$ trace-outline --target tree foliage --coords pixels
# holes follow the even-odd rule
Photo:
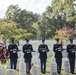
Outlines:
[[[27,11],[26,9],[21,10],[18,5],[10,5],[7,9],[6,13],[5,20],[10,20],[15,22],[19,24],[19,28],[20,27],[24,29],[26,29],[31,26],[33,26],[31,25],[35,22],[37,22],[39,15],[35,14],[34,15],[31,11]]]
[[[39,15],[35,13],[34,15],[31,11],[28,11],[25,9],[22,10],[21,7],[20,9],[18,5],[10,5],[7,9],[6,14],[4,18],[4,21],[8,22],[13,21],[11,22],[16,22],[17,24],[17,28],[20,28],[24,30],[24,29],[27,30],[28,33],[32,33],[30,35],[32,34],[32,38],[36,38],[36,34],[35,36],[36,32],[36,31],[32,26],[34,22],[35,24],[38,20]],[[28,34],[28,36],[29,36],[29,35]]]
[[[64,27],[56,32],[58,38],[60,38],[62,40],[63,39],[67,40],[74,37],[75,30],[73,29],[75,28],[71,28],[65,25]]]
[[[13,22],[0,22],[0,37],[1,35],[0,40],[1,38],[4,42],[9,41],[9,38],[14,37],[16,41],[17,40],[24,39],[26,38],[30,38],[32,35],[33,34],[26,32],[28,31],[21,28],[17,28],[17,23]]]

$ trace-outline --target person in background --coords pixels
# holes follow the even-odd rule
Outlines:
[[[69,60],[70,66],[70,73],[74,74],[75,64],[75,57],[76,47],[73,43],[73,39],[68,40],[70,41],[70,44],[67,45],[67,51]]]
[[[1,63],[6,62],[6,57],[5,52],[3,48],[3,46],[4,45],[0,44],[0,59]]]
[[[6,59],[8,58],[8,51],[5,43],[3,43],[2,46],[2,52],[4,52],[0,54],[2,54],[2,63],[6,63]]]
[[[57,73],[60,74],[61,74],[61,70],[62,62],[62,50],[63,52],[62,48],[62,44],[59,43],[59,38],[54,39],[56,40],[56,44],[53,45],[53,50],[55,54],[55,58],[57,65]]]
[[[46,67],[47,55],[48,50],[49,51],[48,47],[45,43],[45,39],[42,39],[42,44],[39,45],[38,49],[39,55],[40,53],[39,59],[40,57],[41,69],[41,73],[45,74],[46,72]]]
[[[14,37],[10,38],[10,44],[8,45],[8,49],[10,56],[10,63],[11,69],[15,69],[16,71],[17,62],[18,56],[17,51],[18,53],[18,47],[14,42],[14,38],[12,38]]]
[[[33,51],[33,48],[31,44],[29,44],[29,39],[26,39],[26,44],[23,45],[23,49],[24,57],[26,65],[26,72],[29,73],[30,73],[31,65],[31,60],[32,56],[31,52]]]

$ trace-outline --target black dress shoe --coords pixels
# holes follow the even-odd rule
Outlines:
[[[58,74],[61,74],[59,71]]]
[[[43,72],[43,74],[46,74],[46,72]]]
[[[30,75],[30,72],[26,72],[29,73]]]
[[[43,71],[40,72],[43,73]]]

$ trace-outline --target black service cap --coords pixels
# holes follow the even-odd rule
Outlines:
[[[29,39],[24,39],[28,42],[29,42]]]
[[[73,41],[72,37],[71,39],[69,39],[70,42],[74,42]]]
[[[44,39],[43,37],[42,42],[45,42],[45,38]]]
[[[57,41],[59,41],[59,38],[54,39]]]
[[[10,40],[14,41],[15,38],[13,37],[11,37]]]

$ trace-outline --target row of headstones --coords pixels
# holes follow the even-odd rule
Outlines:
[[[26,64],[25,63],[22,63],[20,64],[19,75],[26,75]],[[33,66],[32,69],[32,75],[40,75],[40,67],[38,66]],[[6,71],[6,75],[17,75],[17,71],[13,69],[10,69]],[[4,73],[4,66],[0,66],[0,75],[4,75],[5,71]]]
[[[55,60],[54,55],[53,55],[51,63],[50,75],[58,75],[57,72],[57,65]],[[69,73],[70,71],[70,66],[68,58],[63,58],[63,63],[61,64],[65,67],[64,68],[65,73]]]
[[[32,68],[32,75],[40,75],[41,70],[40,69],[40,65],[39,54],[35,55],[32,59],[32,65],[33,63]],[[24,58],[23,57],[19,60],[18,61],[17,66],[17,70],[19,70],[19,75],[26,75],[26,64],[24,62]],[[9,68],[9,70],[6,71],[6,75],[17,75],[16,70],[10,69],[10,60],[9,59],[6,67],[7,68]],[[0,66],[0,75],[4,75],[4,67],[2,66]],[[50,54],[49,53],[49,55],[50,55]],[[20,63],[19,64],[19,62],[20,62]]]
[[[50,67],[50,75],[58,75],[57,72],[57,65],[54,58],[52,58],[52,61]],[[24,63],[20,63],[19,74],[20,75],[26,75],[26,64]],[[32,75],[40,75],[41,70],[40,72],[40,66],[36,65],[34,66],[32,66]],[[69,70],[69,64],[67,58],[64,62],[64,68],[65,72],[67,72],[68,74]],[[10,69],[6,71],[6,75],[17,75],[16,72],[16,70]],[[0,75],[4,75],[4,67],[2,66],[0,66]]]

